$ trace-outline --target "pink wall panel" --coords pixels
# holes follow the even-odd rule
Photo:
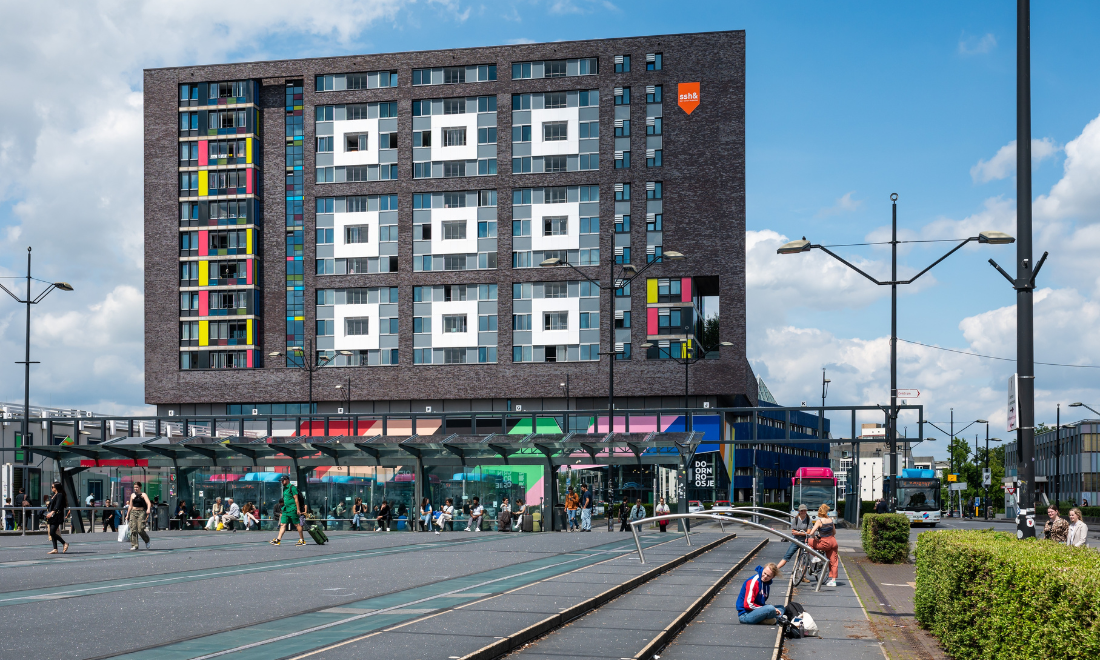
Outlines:
[[[208,247],[209,243],[207,230],[201,230],[198,232],[199,242],[199,256],[208,256]]]
[[[255,170],[252,168],[248,168],[246,171],[246,194],[253,194],[253,175]]]
[[[652,307],[654,308],[647,308],[647,327],[646,329],[647,335],[654,335],[658,334],[658,308]]]
[[[208,165],[208,141],[204,140],[200,140],[198,143],[199,154],[198,152],[198,163],[200,167]]]
[[[250,350],[246,352],[247,366],[249,368],[253,368],[254,364],[254,355],[255,351]]]
[[[254,259],[246,259],[246,284],[254,284],[253,279],[253,271]]]
[[[692,281],[690,277],[682,278],[681,295],[682,295],[681,302],[692,302]]]
[[[199,291],[199,316],[209,316],[209,302],[208,297],[209,295],[209,291]]]

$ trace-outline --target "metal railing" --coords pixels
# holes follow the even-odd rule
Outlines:
[[[690,513],[686,514],[668,514],[646,518],[630,522],[641,564],[646,564],[641,544],[637,525],[665,520],[677,520],[695,518],[701,518],[719,522],[724,532],[724,522],[733,522],[771,533],[797,545],[806,552],[817,557],[823,562],[827,562],[828,558],[805,543],[791,536],[767,526],[736,518],[725,517],[721,514],[705,513]],[[827,571],[822,570],[817,581],[815,591],[819,591],[824,581]],[[690,536],[685,527],[685,539],[690,547]],[[776,518],[780,522],[785,522]]]

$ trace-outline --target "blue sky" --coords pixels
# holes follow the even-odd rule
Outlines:
[[[832,245],[884,239],[890,220],[889,194],[897,191],[903,237],[953,239],[987,228],[1015,232],[1014,158],[1006,148],[1015,137],[1015,8],[1008,2],[931,3],[697,2],[601,2],[574,0],[500,2],[334,2],[308,7],[294,2],[165,4],[136,2],[38,3],[9,10],[0,34],[0,77],[9,89],[32,90],[0,99],[0,277],[20,272],[28,243],[34,245],[39,277],[73,281],[77,292],[51,295],[36,313],[34,401],[119,412],[142,408],[141,70],[146,67],[732,29],[747,30],[747,151],[749,256],[749,358],[783,404],[815,399],[823,365],[833,381],[829,403],[881,403],[887,395],[888,293],[814,255],[777,258],[773,249],[785,239],[803,236]],[[1100,6],[1093,2],[1035,3],[1032,26],[1034,173],[1036,255],[1051,250],[1038,292],[1036,357],[1045,361],[1100,365],[1100,259],[1100,126],[1100,88],[1095,84]],[[1013,264],[1015,248],[982,246],[962,250],[901,296],[898,333],[906,340],[1014,358],[1014,294],[985,259]],[[929,418],[990,419],[1003,430],[1006,380],[1014,365],[902,344],[900,386],[920,388]],[[1100,402],[1100,370],[1038,368],[1038,420],[1052,421],[1055,402]],[[23,340],[22,315],[13,303],[0,303],[0,354],[19,354]],[[903,249],[901,274],[914,272],[950,247],[936,242]],[[877,274],[888,274],[888,251],[873,247],[837,248]],[[22,380],[16,364],[0,363],[0,400],[21,400]]]

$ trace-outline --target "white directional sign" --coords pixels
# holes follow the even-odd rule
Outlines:
[[[983,486],[987,486],[991,485],[991,470],[988,468],[983,468]]]
[[[920,391],[916,389],[897,389],[897,397],[900,398],[907,399],[920,398]]]
[[[1013,374],[1010,378],[1008,384],[1007,426],[1007,431],[1011,432],[1016,431],[1018,426],[1017,410],[1018,392],[1019,394],[1017,374]]]

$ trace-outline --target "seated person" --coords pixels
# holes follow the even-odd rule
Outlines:
[[[465,529],[465,531],[480,531],[481,525],[485,510],[481,505],[478,497],[474,497],[471,502],[470,507],[470,519],[469,523]]]
[[[447,498],[444,505],[441,509],[440,515],[435,520],[435,524],[439,529],[435,532],[437,535],[444,529],[446,525],[452,521],[454,514],[453,498]]]
[[[233,498],[229,497],[226,501],[228,504],[228,510],[222,515],[223,529],[224,530],[236,531],[235,523],[241,519],[241,513],[239,505],[235,502]]]
[[[772,562],[762,567],[758,565],[755,570],[756,574],[750,578],[742,585],[737,602],[739,622],[743,624],[773,624],[777,622],[786,623],[782,608],[766,604],[770,591],[770,582],[779,575],[779,568]]]

